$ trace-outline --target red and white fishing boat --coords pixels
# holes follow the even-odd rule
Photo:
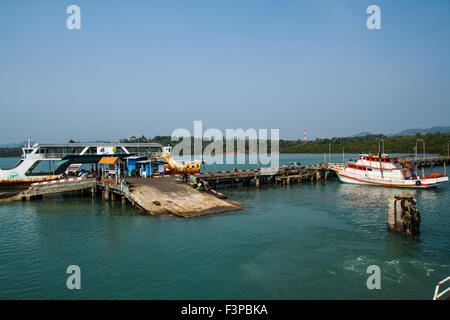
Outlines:
[[[400,163],[398,158],[383,154],[360,154],[357,161],[350,161],[344,164],[334,164],[329,167],[336,172],[341,182],[359,184],[394,187],[417,188],[428,188],[435,187],[440,183],[448,181],[448,177],[444,174],[440,173],[431,173],[425,176],[424,174],[420,175],[417,169],[404,163]]]

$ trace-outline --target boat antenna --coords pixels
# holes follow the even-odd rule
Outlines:
[[[382,155],[380,151],[379,156],[380,170],[382,178],[384,178],[383,172],[382,159]]]

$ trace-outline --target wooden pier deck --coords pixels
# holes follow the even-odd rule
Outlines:
[[[41,199],[45,196],[62,193],[81,191],[80,194],[87,195],[94,197],[101,194],[104,200],[120,200],[124,203],[129,202],[134,206],[156,216],[166,214],[188,218],[232,211],[241,210],[243,205],[227,198],[213,189],[217,186],[255,185],[258,187],[263,184],[284,184],[310,182],[326,179],[331,171],[324,165],[307,167],[303,169],[289,169],[282,167],[278,168],[201,173],[194,176],[208,187],[200,190],[183,181],[181,175],[146,178],[134,178],[126,177],[118,183],[114,180],[104,179],[100,180],[92,179],[59,180],[40,184],[34,184],[29,188],[21,192],[3,194],[0,198],[0,202]]]
[[[409,158],[405,158],[405,162],[414,166],[423,167],[430,167],[446,165],[450,163],[450,156],[436,156],[434,157],[427,157]]]
[[[233,187],[237,185],[245,185],[243,186],[254,185],[257,187],[264,184],[281,184],[302,183],[314,181],[327,180],[329,176],[335,175],[333,171],[329,170],[327,165],[319,165],[315,166],[308,166],[303,169],[289,169],[285,167],[262,169],[225,171],[219,172],[208,172],[195,174],[196,177],[207,182],[214,190],[219,186],[226,186]]]
[[[195,174],[194,178],[209,187],[201,191],[183,181],[181,175],[146,178],[124,178],[118,184],[115,180],[77,179],[73,181],[61,180],[38,184],[34,184],[29,188],[20,192],[14,192],[0,195],[0,202],[7,202],[25,200],[42,199],[44,196],[66,192],[82,191],[81,194],[95,196],[101,194],[104,200],[113,200],[120,199],[124,204],[128,201],[134,206],[143,210],[152,215],[171,214],[180,217],[194,217],[238,210],[242,209],[244,205],[228,199],[214,190],[219,187],[254,186],[277,184],[287,185],[294,183],[306,183],[316,181],[326,180],[335,174],[325,163],[313,166],[307,166],[302,169],[289,169],[285,167],[248,170],[237,170],[217,172],[208,172]],[[416,159],[405,159],[406,163],[423,167],[445,165],[450,161],[450,157],[429,157]]]
[[[216,193],[212,191],[200,191],[183,182],[179,181],[180,177],[170,176],[164,177],[152,178],[126,178],[117,184],[114,180],[81,179],[73,181],[57,180],[47,184],[35,184],[23,191],[7,193],[0,196],[0,202],[27,201],[41,199],[45,196],[53,195],[63,193],[81,191],[80,194],[94,197],[100,194],[104,200],[121,200],[123,204],[128,201],[135,207],[145,210],[148,213],[156,216],[166,214],[171,214],[180,217],[188,218],[239,210],[243,208],[243,204],[227,199],[223,199]]]
[[[27,200],[42,199],[46,195],[50,195],[59,193],[79,191],[86,190],[92,190],[96,189],[97,183],[95,179],[81,179],[71,181],[59,180],[61,181],[55,180],[51,182],[53,183],[35,184],[31,185],[28,189],[18,192],[14,192],[3,194],[0,198],[0,202],[9,202],[14,201]]]

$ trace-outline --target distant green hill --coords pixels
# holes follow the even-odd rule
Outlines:
[[[4,148],[0,147],[0,157],[20,157],[22,153],[22,149],[20,148]]]
[[[370,135],[373,135],[373,133],[369,132],[360,132],[360,133],[350,136],[353,137],[358,137]]]
[[[404,130],[394,135],[404,136],[409,135],[415,135],[418,133],[426,134],[427,133],[435,133],[439,132],[442,133],[446,133],[450,132],[450,126],[440,127],[436,126],[431,128],[425,129],[410,129]]]
[[[24,142],[17,143],[1,144],[0,143],[0,148],[19,148],[23,146],[27,145],[28,142],[26,141],[22,141]]]

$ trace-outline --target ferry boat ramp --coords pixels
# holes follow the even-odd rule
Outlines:
[[[253,185],[257,187],[263,184],[279,184],[302,183],[327,179],[331,173],[325,164],[319,166],[310,166],[303,169],[271,168],[273,169],[237,170],[219,172],[203,173],[192,175],[174,175],[143,178],[139,177],[124,177],[119,181],[100,177],[96,179],[74,178],[35,183],[24,191],[5,194],[0,198],[0,202],[23,201],[42,199],[47,196],[67,192],[75,192],[79,191],[81,195],[94,197],[101,195],[103,200],[108,201],[120,200],[124,203],[129,202],[135,207],[143,210],[149,214],[157,216],[167,214],[188,218],[240,210],[245,206],[230,199],[214,189],[218,187],[232,187]]]
[[[150,177],[136,177],[124,176],[117,179],[111,179],[103,176],[95,178],[70,178],[32,183],[27,190],[6,193],[0,195],[0,202],[23,201],[39,199],[56,194],[68,192],[78,192],[85,196],[101,196],[106,201],[120,200],[124,203],[128,202],[149,214],[157,216],[167,214],[188,218],[239,210],[245,206],[227,198],[222,194],[216,191],[217,188],[227,187],[273,185],[288,185],[294,183],[304,183],[321,181],[336,175],[330,168],[333,164],[320,164],[297,169],[291,169],[287,167],[254,169],[250,170],[233,170],[229,171],[197,173],[183,176],[179,174]],[[430,166],[445,165],[449,162],[450,157],[429,157],[420,159],[405,159],[405,163],[412,165],[425,167]]]

